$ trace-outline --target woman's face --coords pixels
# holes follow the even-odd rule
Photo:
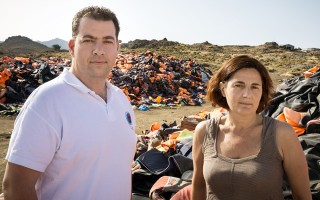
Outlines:
[[[256,69],[252,68],[243,68],[236,72],[227,82],[221,83],[221,87],[222,95],[225,97],[228,104],[230,113],[237,113],[241,115],[252,114],[256,114],[257,109],[258,109],[262,94],[262,81],[261,77],[259,73]]]

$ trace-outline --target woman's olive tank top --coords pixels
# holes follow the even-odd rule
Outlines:
[[[262,140],[261,147],[258,154],[244,158],[238,159],[232,159],[219,154],[216,149],[216,140],[218,132],[220,117],[208,120],[207,125],[207,133],[205,136],[203,145],[204,161],[203,172],[206,183],[207,195],[207,200],[280,200],[284,200],[282,193],[283,172],[282,159],[280,155],[276,144],[275,129],[277,122],[275,119],[267,117],[263,117]]]

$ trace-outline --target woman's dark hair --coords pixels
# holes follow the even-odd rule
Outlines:
[[[79,28],[80,22],[82,18],[86,17],[97,20],[105,21],[109,21],[111,20],[114,24],[116,32],[116,38],[118,39],[119,34],[120,30],[119,22],[116,16],[110,9],[104,7],[92,6],[88,6],[90,7],[86,7],[77,12],[73,19],[72,24],[72,37],[76,37],[77,36],[79,32]]]
[[[263,111],[267,107],[269,102],[272,97],[274,91],[273,86],[272,80],[267,70],[262,63],[255,59],[245,55],[241,55],[243,56],[238,56],[231,59],[224,63],[218,70],[210,80],[208,84],[207,95],[207,99],[212,102],[212,105],[215,106],[217,105],[226,109],[229,110],[229,107],[227,103],[226,98],[222,95],[220,87],[220,83],[223,82],[228,81],[235,73],[241,69],[246,68],[251,68],[256,69],[259,73],[261,77],[262,81],[262,94],[259,106],[256,112],[259,113]]]

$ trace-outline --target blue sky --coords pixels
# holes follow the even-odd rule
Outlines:
[[[1,0],[0,15],[0,41],[4,41],[7,37],[18,35],[25,36],[35,41],[45,41],[57,38],[69,40],[71,36],[71,21],[75,13],[83,7],[90,5],[101,5],[109,8],[115,12],[119,18],[121,29],[119,38],[124,42],[136,39],[155,39],[159,40],[164,38],[186,44],[200,43],[206,41],[218,45],[259,45],[268,42],[276,42],[280,45],[291,44],[302,49],[313,48],[320,48],[320,0],[134,0],[68,0],[30,0],[26,1],[16,0]]]

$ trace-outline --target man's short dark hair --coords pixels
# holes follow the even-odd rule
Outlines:
[[[90,7],[86,7],[77,12],[73,19],[72,24],[72,37],[76,37],[77,36],[79,32],[79,28],[80,22],[82,18],[87,17],[96,20],[106,21],[110,21],[111,20],[114,24],[116,32],[116,38],[118,39],[120,28],[119,22],[115,14],[109,9],[104,7],[94,6],[88,6]]]

